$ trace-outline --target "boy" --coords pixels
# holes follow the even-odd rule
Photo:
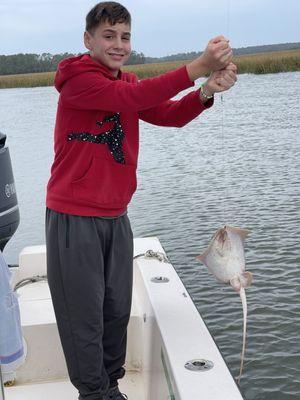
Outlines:
[[[87,15],[84,42],[90,53],[61,61],[55,79],[55,86],[60,93],[55,128],[55,157],[47,189],[46,214],[47,274],[59,332],[71,382],[79,390],[79,399],[98,400],[122,400],[128,398],[118,390],[118,382],[125,374],[124,366],[126,351],[126,330],[130,315],[132,288],[133,237],[127,213],[127,206],[136,188],[136,172],[138,152],[138,118],[151,123],[166,126],[183,126],[213,104],[213,93],[229,89],[236,82],[236,67],[231,63],[232,52],[227,40],[221,36],[210,41],[202,56],[185,66],[161,76],[140,81],[131,73],[123,73],[120,69],[130,55],[131,49],[130,42],[131,18],[126,8],[115,2],[100,2]],[[210,76],[200,90],[193,91],[178,101],[170,101],[177,93],[194,85],[194,80],[210,72]]]

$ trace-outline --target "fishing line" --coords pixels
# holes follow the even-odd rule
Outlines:
[[[223,184],[224,186],[223,190],[224,192],[222,198],[223,198],[222,211],[222,215],[223,225],[227,225],[226,217],[228,213],[227,214],[227,209],[228,189],[226,180],[227,178],[227,173],[226,169],[225,158],[228,159],[227,158],[227,153],[225,157],[225,144],[224,125],[224,101],[223,94],[221,94],[221,146],[222,168]]]
[[[222,163],[223,177],[224,189],[222,209],[222,217],[224,225],[228,224],[226,218],[228,214],[227,204],[228,202],[228,190],[226,161],[228,160],[227,153],[227,146],[225,149],[225,137],[224,122],[225,106],[224,95],[222,91],[221,96],[221,145]],[[226,38],[229,39],[229,34],[230,12],[230,0],[227,0],[226,15]]]
[[[228,212],[227,206],[229,187],[229,183],[227,180],[228,158],[227,155],[227,147],[225,147],[225,134],[224,125],[225,105],[223,91],[221,94],[221,131],[222,153],[222,162],[224,181],[224,191],[223,214],[223,221],[226,226],[226,216],[228,216]],[[240,288],[240,295],[242,303],[243,309],[243,343],[241,355],[241,361],[239,374],[236,379],[239,386],[243,370],[246,345],[247,316],[247,304],[244,287]],[[229,39],[230,13],[230,1],[232,0],[227,0],[227,5],[226,28],[226,38]]]

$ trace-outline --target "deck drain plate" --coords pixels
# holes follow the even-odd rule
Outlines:
[[[201,359],[196,359],[188,361],[185,365],[185,368],[192,371],[198,371],[202,372],[207,371],[213,368],[214,366],[213,362],[209,360]]]
[[[155,276],[157,277],[153,277],[151,280],[152,282],[159,283],[165,283],[169,282],[169,279],[166,277],[160,276]]]

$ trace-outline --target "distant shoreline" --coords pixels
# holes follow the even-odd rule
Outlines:
[[[247,55],[242,55],[234,57],[234,61],[237,65],[239,74],[247,73],[260,74],[284,72],[300,71],[300,49],[296,50],[291,50],[262,53]],[[12,75],[4,75],[0,76],[0,89],[7,88],[15,88],[36,87],[53,86],[55,72],[44,72],[42,73],[36,73]],[[124,66],[122,70],[133,72],[141,79],[155,76],[177,68],[188,63],[191,60],[175,61]]]

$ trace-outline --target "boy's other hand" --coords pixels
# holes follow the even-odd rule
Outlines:
[[[227,67],[219,71],[212,72],[210,76],[204,84],[205,92],[209,95],[213,95],[214,93],[221,92],[225,91],[229,89],[236,83],[237,79],[237,69],[236,64],[230,63]]]
[[[213,71],[217,71],[225,68],[229,65],[232,60],[233,54],[232,50],[229,44],[229,40],[222,36],[218,36],[210,40],[206,48],[200,57],[198,58],[202,60],[204,65],[206,65],[209,72]]]
[[[202,76],[215,71],[221,70],[225,68],[230,64],[232,60],[233,54],[232,50],[229,44],[229,40],[222,36],[217,36],[209,41],[207,46],[202,55],[187,65],[187,71],[191,80],[194,81]]]

